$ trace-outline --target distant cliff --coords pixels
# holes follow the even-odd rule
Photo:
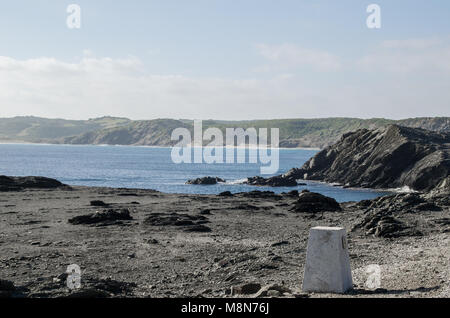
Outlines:
[[[78,121],[58,119],[49,119],[33,117],[17,117],[13,118],[0,119],[0,141],[5,142],[61,143],[72,144],[99,144],[122,145],[170,146],[175,143],[170,140],[172,131],[176,128],[181,127],[193,130],[193,122],[189,120],[160,119],[141,121],[134,121],[124,118],[105,117],[83,121]],[[203,122],[203,128],[216,127],[225,132],[225,128],[280,128],[280,147],[291,148],[303,147],[324,148],[337,142],[343,134],[360,129],[373,129],[385,127],[392,124],[422,128],[442,132],[450,131],[450,117],[441,117],[439,118],[416,118],[397,121],[382,119],[333,118],[315,119],[258,120],[254,121],[228,121],[208,120]]]
[[[177,120],[163,119],[158,120],[146,121],[135,121],[123,126],[88,132],[77,136],[63,138],[60,142],[66,144],[95,144],[124,145],[161,146],[171,146],[175,143],[171,141],[172,131],[177,128],[184,128],[191,129],[192,126]]]
[[[343,135],[339,142],[323,150],[305,164],[302,168],[289,171],[284,177],[311,180],[318,180],[333,183],[338,183],[350,187],[381,188],[398,188],[406,186],[416,191],[428,191],[438,188],[448,188],[450,169],[450,132],[437,132],[416,128],[411,128],[395,125],[391,125],[386,128],[371,130],[364,129]]]
[[[119,127],[132,121],[125,118],[105,117],[87,120],[75,120],[51,119],[28,116],[26,117],[0,118],[0,142],[20,142],[43,143],[55,143],[60,139],[66,137],[83,134],[89,132],[98,131],[112,127]]]

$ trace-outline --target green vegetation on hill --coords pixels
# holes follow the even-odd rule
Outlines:
[[[35,143],[49,142],[50,143],[54,142],[58,139],[65,137],[83,134],[87,132],[98,131],[106,128],[117,127],[127,124],[131,120],[124,118],[105,117],[87,120],[76,120],[50,119],[28,116],[28,117],[0,118],[0,141],[34,142]]]
[[[182,127],[193,131],[193,121],[188,120],[161,119],[142,121],[134,121],[124,118],[105,117],[83,121],[29,117],[16,117],[12,118],[0,119],[0,141],[16,141],[41,143],[94,144],[129,145],[170,146],[174,144],[171,140],[171,134],[174,129]],[[289,148],[304,147],[324,148],[338,141],[343,134],[363,128],[370,129],[384,127],[390,124],[396,124],[411,127],[415,127],[438,131],[450,131],[450,117],[437,117],[435,118],[416,118],[397,121],[385,119],[330,118],[318,119],[255,120],[251,121],[231,121],[209,120],[203,121],[203,129],[214,127],[221,129],[225,134],[225,128],[280,128],[280,146]]]
[[[275,120],[244,121],[223,123],[212,121],[203,122],[205,127],[216,127],[220,128],[224,131],[226,127],[239,127],[246,128],[253,127],[257,129],[262,128],[280,128],[280,146],[289,148],[302,147],[307,147],[322,148],[336,142],[344,133],[357,130],[361,128],[373,128],[385,126],[393,122],[385,119],[373,119],[367,120],[351,118],[327,118],[323,119],[297,119]]]
[[[122,126],[95,131],[88,132],[77,136],[69,137],[60,140],[61,143],[72,144],[98,144],[121,145],[135,145],[158,146],[168,146],[172,145],[171,138],[172,131],[177,128],[183,128],[192,129],[192,125],[181,122],[181,121],[169,119],[156,119],[158,120],[142,121],[134,121]]]

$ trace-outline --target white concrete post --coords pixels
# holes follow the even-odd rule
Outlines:
[[[353,288],[352,273],[351,273],[349,253],[348,252],[346,232],[344,228],[322,227],[314,227],[310,232],[307,250],[307,256],[303,281],[303,292],[334,293],[344,293]]]

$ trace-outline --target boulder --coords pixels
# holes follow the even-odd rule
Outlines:
[[[121,224],[121,221],[127,220],[131,220],[133,219],[128,209],[124,209],[118,210],[110,209],[106,211],[97,212],[90,214],[75,217],[69,220],[69,223],[75,225],[90,225],[97,224],[104,225],[110,225]]]
[[[16,291],[16,287],[15,287],[13,282],[6,280],[0,279],[0,299],[3,298],[8,298],[12,297],[13,293]]]
[[[230,191],[226,191],[221,193],[217,196],[224,197],[233,197],[233,195]]]
[[[211,210],[209,209],[205,209],[203,210],[202,210],[198,213],[201,215],[211,215]]]
[[[421,233],[398,219],[390,215],[384,215],[379,212],[378,213],[370,214],[367,216],[360,226],[366,230],[366,235],[372,235],[376,237],[385,238],[396,238],[406,236],[420,236]]]
[[[158,213],[153,213],[148,217],[144,220],[144,224],[154,226],[171,226],[178,227],[182,229],[186,232],[195,232],[204,233],[211,232],[210,228],[203,224],[209,223],[208,218],[202,215],[193,215],[173,213],[168,214]]]
[[[262,286],[258,283],[248,283],[241,285],[232,287],[232,289],[231,293],[233,296],[236,295],[248,295],[255,294],[260,290]]]
[[[426,195],[424,195],[417,193],[413,193],[411,194],[401,194],[386,196],[375,199],[366,202],[370,202],[364,205],[360,203],[359,205],[364,208],[366,208],[368,212],[382,212],[391,214],[394,213],[403,213],[407,212],[411,213],[415,213],[423,211],[440,211],[443,209],[436,204],[442,203],[436,198],[431,198]]]
[[[251,198],[270,199],[281,200],[282,198],[281,196],[271,191],[249,191],[251,192],[247,192],[241,193],[242,196],[247,198]]]
[[[100,200],[94,200],[90,202],[90,205],[96,207],[105,207],[109,205],[104,202]]]
[[[385,216],[387,217],[383,217],[377,222],[376,227],[372,229],[370,229],[376,233],[373,234],[377,237],[396,237],[406,228],[405,224],[391,216]]]
[[[33,177],[35,176],[27,177],[16,177],[0,176],[0,192],[15,191],[21,191],[27,189],[54,189],[62,187],[68,187],[57,180],[49,178],[41,177]]]
[[[15,289],[14,283],[10,281],[6,280],[0,279],[0,291],[14,291]]]
[[[430,193],[427,194],[427,198],[431,199],[441,205],[446,206],[450,206],[450,176],[448,176],[440,182],[437,187],[433,189]]]
[[[287,193],[284,193],[284,195],[291,197],[297,197],[299,196],[299,192],[298,190],[294,190]]]
[[[298,184],[295,178],[281,176],[277,176],[268,178],[265,178],[259,176],[253,177],[248,178],[246,182],[243,183],[246,184],[254,186],[259,186],[280,187],[296,187]]]
[[[207,217],[200,215],[193,215],[174,213],[166,213],[168,214],[160,213],[153,213],[144,220],[144,224],[154,226],[181,226],[206,223],[209,219]]]
[[[189,180],[185,183],[191,185],[214,185],[218,183],[223,183],[227,182],[225,180],[218,177],[209,177],[209,176],[207,177],[200,178]]]
[[[184,231],[187,232],[208,233],[213,231],[209,227],[208,226],[196,224],[193,224],[193,225],[186,227]]]
[[[421,236],[428,232],[429,228],[420,220],[423,211],[432,212],[440,212],[444,210],[440,205],[445,206],[444,198],[431,196],[429,194],[412,193],[408,194],[401,194],[386,196],[358,203],[356,207],[364,212],[365,217],[353,227],[353,230],[362,229],[366,235],[371,235],[384,238],[394,238],[408,236]]]
[[[307,191],[303,191],[299,196],[298,200],[294,204],[294,205],[290,211],[295,212],[315,213],[320,212],[329,212],[340,211],[342,210],[340,205],[335,199],[325,196],[321,194]]]
[[[270,246],[273,247],[278,247],[288,245],[290,244],[289,241],[282,241],[274,243]]]

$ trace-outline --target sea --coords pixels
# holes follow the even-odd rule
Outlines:
[[[243,184],[247,177],[261,175],[261,164],[249,163],[220,164],[200,164],[174,163],[171,158],[172,148],[128,146],[94,146],[31,144],[0,144],[0,175],[17,176],[43,176],[56,179],[68,185],[81,186],[152,189],[167,193],[192,194],[218,194],[225,191],[236,193],[258,190],[265,191],[272,191],[278,193],[291,191],[296,189],[300,191],[305,189],[316,192],[335,198],[338,202],[357,201],[375,198],[387,194],[387,192],[364,189],[345,189],[338,186],[320,182],[304,181],[307,185],[295,187],[265,188],[250,186]],[[311,149],[279,149],[279,170],[277,174],[282,174],[295,167],[300,167],[319,151]],[[219,177],[227,181],[213,186],[196,185],[185,185],[187,180],[206,176]],[[249,150],[245,150],[248,157]]]

